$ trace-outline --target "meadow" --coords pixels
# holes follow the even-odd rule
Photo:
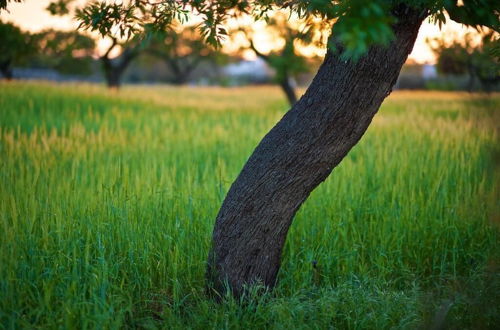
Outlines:
[[[229,186],[260,139],[288,109],[283,96],[275,87],[215,88],[128,86],[117,92],[110,92],[103,87],[81,84],[60,85],[38,82],[0,83],[0,329],[53,328],[111,329],[115,328],[276,329],[346,329],[431,328],[488,329],[500,325],[499,170],[498,124],[500,120],[500,95],[478,95],[438,92],[394,92],[385,102],[365,136],[301,208],[288,235],[276,290],[239,302],[228,296],[219,304],[205,295],[203,277],[214,218]]]

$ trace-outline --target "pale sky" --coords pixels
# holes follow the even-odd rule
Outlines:
[[[2,20],[14,22],[22,28],[34,32],[49,28],[53,28],[65,30],[75,29],[78,24],[69,17],[55,17],[50,15],[45,9],[51,0],[26,0],[19,4],[15,3],[9,4],[8,8],[10,13],[3,11],[0,17]],[[410,54],[410,58],[420,63],[434,63],[435,60],[431,50],[426,43],[426,38],[443,37],[449,37],[469,31],[473,31],[473,29],[465,27],[450,20],[440,30],[437,26],[432,24],[427,21],[422,25],[412,53]],[[255,41],[258,48],[264,52],[272,47],[272,41],[264,36],[257,33]],[[99,43],[100,48],[104,49],[108,41],[101,40]],[[83,4],[86,0],[79,0]]]

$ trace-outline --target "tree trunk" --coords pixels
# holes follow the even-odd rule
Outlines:
[[[467,91],[470,93],[472,93],[474,88],[475,75],[475,71],[470,59],[469,58],[467,65],[467,70],[469,77],[467,84]]]
[[[193,60],[190,64],[187,58],[172,57],[174,58],[164,58],[165,62],[169,68],[173,77],[170,82],[175,85],[184,85],[188,83],[191,74],[197,66],[201,60],[201,58],[197,58]]]
[[[0,71],[6,80],[12,80],[13,78],[13,74],[11,66],[11,61],[9,60],[7,60],[0,63]]]
[[[121,77],[123,72],[115,68],[106,73],[106,80],[108,88],[113,89],[119,89],[121,85]]]
[[[187,83],[189,75],[183,72],[179,73],[174,73],[174,76],[172,80],[172,84],[179,86],[184,85]]]
[[[292,107],[297,101],[297,95],[295,94],[295,90],[292,85],[290,81],[290,77],[287,76],[280,82],[281,90],[282,88],[284,93],[285,91],[286,98]]]
[[[106,63],[103,59],[103,65],[104,77],[106,81],[108,88],[113,89],[119,89],[121,85],[121,79],[123,74],[123,70],[119,67],[115,67],[110,63]]]
[[[125,71],[128,67],[133,59],[138,55],[138,52],[133,50],[127,49],[121,54],[119,58],[111,59],[108,57],[109,53],[112,48],[110,48],[106,54],[100,58],[102,63],[104,74],[108,88],[114,89],[118,89],[121,85],[122,77]]]
[[[291,82],[291,78],[287,76],[285,76],[285,78],[281,81],[280,82],[280,86],[284,92],[290,105],[292,106],[297,102],[297,98],[294,87],[292,86]]]
[[[296,212],[309,195],[331,172],[363,135],[382,102],[390,93],[402,66],[412,49],[426,11],[409,9],[405,6],[400,6],[393,11],[400,21],[393,26],[395,40],[387,47],[373,46],[359,61],[343,60],[332,52],[328,52],[322,65],[306,93],[263,139],[250,157],[230,189],[218,214],[214,228],[212,246],[209,256],[207,274],[209,289],[221,293],[228,287],[235,296],[242,295],[245,286],[259,283],[269,287],[274,287],[279,268],[282,250],[289,227]],[[336,49],[342,50],[340,43]]]

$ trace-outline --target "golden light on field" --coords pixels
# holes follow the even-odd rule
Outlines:
[[[1,19],[13,22],[25,29],[33,32],[51,28],[66,30],[75,29],[78,24],[69,17],[55,17],[50,15],[45,9],[51,0],[26,0],[21,4],[15,3],[9,4],[9,12],[3,12],[0,16]],[[458,35],[459,36],[475,30],[449,20],[441,29],[427,20],[422,26],[413,50],[409,57],[419,63],[434,63],[435,59],[434,55],[425,41],[429,38],[451,38]],[[255,30],[254,40],[258,49],[265,53],[279,46],[280,41],[265,33],[265,22],[249,22]],[[224,49],[231,51],[237,50],[245,41],[237,37],[225,42]],[[314,47],[302,47],[301,51],[305,56],[323,55],[325,49],[321,49]],[[100,39],[99,46],[101,52],[108,47],[110,41]],[[251,59],[255,57],[254,52],[248,51],[243,54],[245,58]],[[77,0],[77,4],[83,4],[87,0]]]

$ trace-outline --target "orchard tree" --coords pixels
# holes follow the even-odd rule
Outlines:
[[[243,294],[248,286],[259,284],[271,288],[275,285],[286,235],[296,212],[309,195],[331,172],[361,138],[383,101],[391,92],[402,66],[412,49],[423,20],[430,16],[438,23],[444,23],[446,11],[453,20],[476,27],[487,26],[496,31],[500,30],[499,17],[500,5],[499,1],[477,0],[452,1],[448,0],[376,0],[372,1],[350,0],[333,1],[329,0],[227,0],[223,1],[201,0],[166,0],[162,1],[134,0],[93,2],[88,5],[84,14],[80,16],[82,27],[96,30],[105,35],[117,30],[127,34],[141,33],[145,27],[150,26],[162,30],[177,19],[187,19],[188,14],[197,15],[202,21],[200,28],[208,43],[219,44],[227,34],[222,24],[231,16],[250,12],[260,19],[275,8],[288,9],[302,17],[313,15],[334,22],[327,53],[313,81],[305,93],[259,143],[229,190],[216,218],[208,260],[207,274],[210,291],[219,294],[228,288],[236,296]]]
[[[469,76],[468,90],[472,92],[476,79],[480,82],[482,88],[488,91],[492,90],[500,81],[500,36],[493,31],[487,31],[480,36],[481,40],[477,40],[478,35],[468,33],[462,37],[451,40],[435,39],[428,41],[437,58],[437,67],[439,72],[446,74],[459,75],[464,74]]]
[[[204,61],[217,61],[221,55],[216,52],[214,48],[206,43],[199,30],[194,26],[183,26],[180,24],[171,24],[174,25],[163,31],[157,31],[151,35],[147,48],[147,52],[153,55],[161,60],[165,63],[173,77],[171,82],[177,85],[185,84],[194,70]]]
[[[276,41],[280,41],[283,43],[279,47],[268,52],[261,51],[255,46],[254,36],[255,32],[249,26],[241,27],[239,30],[245,38],[247,42],[246,49],[250,49],[260,58],[266,62],[269,66],[275,70],[275,80],[279,85],[285,94],[288,101],[292,106],[297,100],[297,96],[294,79],[298,74],[309,72],[310,68],[308,61],[304,55],[300,53],[297,48],[298,44],[302,46],[316,45],[322,43],[325,28],[329,27],[329,24],[325,26],[324,22],[315,20],[312,18],[305,22],[298,20],[290,21],[290,15],[284,12],[277,12],[267,19],[266,32]]]
[[[138,35],[132,36],[132,30],[126,31],[122,29],[114,33],[101,33],[102,37],[110,39],[110,44],[104,53],[99,58],[101,65],[104,78],[108,87],[112,89],[117,89],[121,86],[123,75],[132,62],[140,53],[143,47],[142,36]],[[86,7],[81,8],[74,4],[74,0],[56,0],[51,2],[46,9],[50,14],[57,16],[73,15],[82,21],[81,25],[87,24],[85,22],[89,17],[89,13]],[[102,10],[103,20],[105,15],[110,13],[106,10],[106,6],[99,6]],[[136,34],[139,30],[133,30]]]
[[[121,85],[123,75],[132,62],[140,53],[142,49],[142,42],[136,38],[129,42],[124,42],[120,43],[116,37],[111,37],[112,42],[103,55],[99,57],[100,61],[101,61],[103,73],[108,87],[112,89],[118,89]],[[112,52],[115,48],[119,49],[120,54],[114,57],[111,57]]]
[[[27,59],[27,57],[36,52],[33,45],[30,34],[22,31],[22,30],[13,24],[9,23],[0,22],[0,71],[6,80],[10,80],[13,78],[12,65],[19,63]]]
[[[473,54],[473,67],[474,73],[478,78],[481,83],[483,88],[488,92],[498,88],[500,81],[500,35],[492,32],[483,36],[481,47],[476,48]]]
[[[47,30],[33,35],[33,41],[38,50],[37,54],[33,56],[32,61],[35,65],[52,68],[61,73],[71,74],[86,75],[90,74],[92,71],[93,56],[95,52],[95,41],[91,38],[76,31],[67,31]]]

